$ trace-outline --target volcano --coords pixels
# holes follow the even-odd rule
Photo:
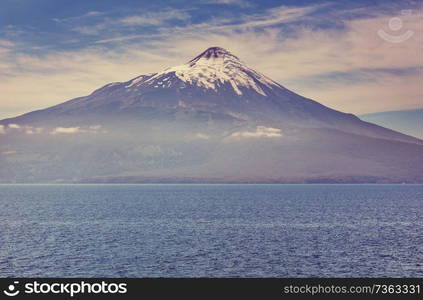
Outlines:
[[[423,140],[363,121],[353,115],[337,111],[293,92],[243,63],[237,56],[220,47],[211,47],[187,63],[156,73],[139,76],[126,82],[110,83],[88,95],[45,109],[0,121],[0,182],[270,182],[423,182]]]

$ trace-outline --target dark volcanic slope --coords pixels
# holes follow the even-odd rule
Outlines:
[[[91,178],[102,181],[220,181],[251,182],[329,181],[422,182],[423,141],[361,120],[355,116],[334,110],[292,92],[272,80],[250,68],[225,49],[212,47],[185,64],[152,74],[139,76],[126,82],[108,84],[88,95],[43,110],[35,111],[18,117],[0,121],[0,182],[82,181]]]
[[[334,128],[347,132],[370,136],[416,143],[422,142],[414,138],[361,120],[353,115],[340,112],[324,106],[315,101],[303,97],[288,90],[272,80],[244,65],[236,56],[221,48],[214,47],[207,50],[186,64],[168,69],[159,73],[139,76],[127,82],[109,84],[95,91],[89,96],[77,98],[43,110],[32,112],[19,117],[0,121],[0,124],[14,123],[23,124],[46,124],[60,125],[64,124],[77,125],[82,122],[91,121],[89,117],[102,119],[120,115],[156,119],[161,116],[166,119],[173,118],[178,114],[190,113],[211,118],[231,118],[256,123],[293,125],[303,127],[319,127]]]

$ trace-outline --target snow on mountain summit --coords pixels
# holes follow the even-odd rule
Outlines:
[[[164,88],[171,87],[173,78],[175,77],[187,84],[216,91],[221,86],[229,83],[235,93],[240,96],[243,95],[243,89],[253,90],[257,93],[267,97],[264,87],[271,89],[281,86],[272,80],[248,67],[234,55],[225,49],[218,47],[211,47],[193,59],[182,65],[169,68],[153,76],[142,82],[142,84],[147,84],[151,86]],[[131,83],[128,87],[140,82],[139,80],[133,84]]]
[[[210,47],[189,62],[190,63],[194,63],[200,60],[201,59],[209,59],[224,58],[226,59],[231,58],[239,62],[239,58],[237,57],[227,50],[223,48],[219,47]]]

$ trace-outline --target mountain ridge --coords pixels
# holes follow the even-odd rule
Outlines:
[[[110,83],[85,96],[76,98],[48,108],[0,121],[0,138],[3,142],[0,148],[0,182],[73,182],[88,181],[92,178],[108,178],[112,182],[131,174],[137,178],[172,178],[177,182],[179,178],[193,178],[196,182],[204,180],[242,182],[242,177],[248,181],[288,182],[302,180],[345,182],[354,178],[366,178],[380,182],[423,182],[423,141],[377,125],[360,120],[357,116],[335,110],[297,94],[247,66],[233,54],[221,47],[211,47],[184,64],[155,73],[138,76],[127,81]]]
[[[313,100],[308,99],[290,91],[278,83],[248,67],[229,51],[219,47],[211,47],[185,64],[167,69],[161,72],[138,76],[126,82],[117,82],[108,84],[96,90],[88,96],[79,97],[46,109],[35,111],[21,116],[0,121],[0,124],[33,122],[37,119],[47,119],[49,115],[88,114],[116,114],[129,112],[134,113],[141,110],[150,109],[165,109],[183,112],[193,110],[210,112],[214,114],[224,115],[244,121],[254,121],[258,123],[292,123],[298,126],[335,128],[348,132],[356,133],[381,138],[386,138],[421,144],[422,141],[382,127],[363,122],[356,116],[331,109]]]
[[[365,114],[359,116],[362,120],[383,126],[387,128],[401,132],[422,139],[423,137],[423,109],[409,109],[407,110],[400,110],[379,112],[375,113]]]

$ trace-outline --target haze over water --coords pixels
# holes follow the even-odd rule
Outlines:
[[[0,277],[237,277],[421,277],[423,273],[423,222],[421,218],[423,210],[423,185],[0,185]]]

